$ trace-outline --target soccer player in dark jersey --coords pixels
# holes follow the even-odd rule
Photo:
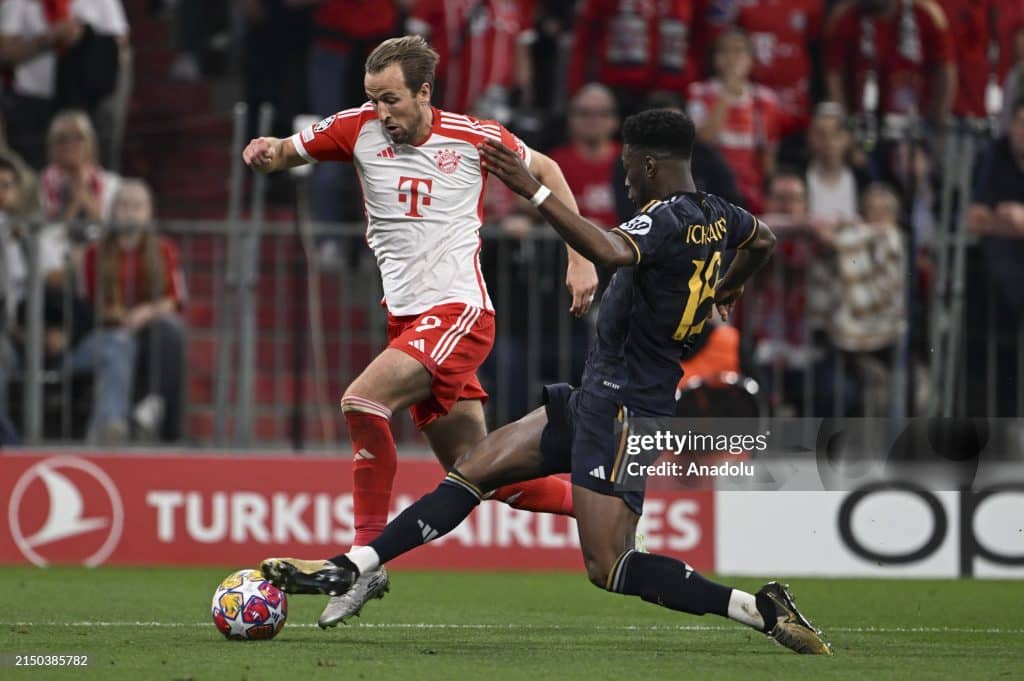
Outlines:
[[[689,339],[699,332],[714,307],[727,319],[747,280],[769,257],[776,240],[768,227],[748,213],[715,196],[696,192],[689,161],[695,132],[692,121],[683,113],[656,109],[633,116],[624,123],[622,156],[631,200],[643,207],[632,219],[608,233],[579,216],[549,192],[507,147],[487,142],[480,146],[485,167],[517,193],[530,199],[569,245],[600,266],[616,270],[601,303],[595,344],[578,390],[562,384],[545,388],[545,406],[490,434],[465,455],[439,486],[400,514],[371,544],[327,560],[266,559],[260,567],[268,579],[290,593],[343,594],[358,576],[454,529],[490,491],[502,485],[555,473],[570,472],[581,546],[589,579],[601,588],[693,614],[713,613],[751,626],[797,652],[829,655],[832,651],[817,629],[798,611],[786,587],[772,581],[754,595],[709,581],[680,560],[634,550],[635,534],[643,503],[643,491],[626,491],[612,482],[625,466],[623,430],[631,417],[673,415],[675,388],[680,377],[680,357]],[[724,251],[736,250],[730,267],[719,277]]]

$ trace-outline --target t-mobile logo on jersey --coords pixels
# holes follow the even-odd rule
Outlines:
[[[425,187],[426,192],[432,191],[432,179],[403,176],[399,178],[399,195],[398,199],[400,203],[409,203],[411,209],[405,215],[409,217],[419,218],[423,216],[417,211],[420,206],[431,206],[431,198],[428,193],[421,196],[421,187]]]

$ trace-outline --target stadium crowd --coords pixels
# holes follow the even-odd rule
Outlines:
[[[782,236],[780,272],[761,277],[759,306],[742,314],[746,339],[723,366],[742,366],[777,394],[776,413],[832,414],[838,394],[848,414],[888,414],[890,375],[907,329],[926,329],[936,236],[954,229],[938,220],[946,133],[957,121],[973,121],[985,141],[977,159],[952,159],[976,164],[967,224],[980,243],[968,273],[968,310],[996,291],[999,313],[992,327],[967,333],[968,357],[994,333],[1000,365],[999,411],[1016,414],[1017,339],[1024,299],[1024,0],[238,0],[148,0],[145,10],[174,24],[176,54],[169,76],[192,82],[221,75],[208,53],[225,32],[236,36],[237,78],[249,103],[273,102],[277,135],[288,133],[295,113],[325,116],[362,102],[362,64],[370,49],[385,38],[412,32],[425,36],[442,56],[433,103],[440,108],[498,120],[559,162],[585,216],[610,228],[635,212],[623,192],[618,129],[623,117],[646,108],[683,108],[698,126],[693,169],[699,186],[757,212]],[[154,231],[154,201],[144,180],[119,177],[124,115],[132,83],[131,31],[121,0],[1,0],[0,63],[5,72],[0,143],[0,287],[4,299],[0,345],[0,441],[16,440],[18,381],[25,371],[29,253],[44,276],[44,374],[50,382],[83,382],[86,437],[111,444],[134,437],[181,438],[185,333],[180,314],[186,293],[175,243]],[[529,284],[558,288],[559,280],[527,282],[523,261],[538,257],[540,272],[554,271],[559,252],[533,248],[529,235],[538,227],[537,214],[497,183],[488,185],[486,220],[518,243],[509,280],[498,280],[494,261],[484,260],[492,290]],[[349,164],[324,163],[314,169],[312,214],[320,222],[360,221],[359,185]],[[495,347],[491,365],[524,366],[527,340],[516,333],[511,344]],[[912,333],[911,364],[928,364],[927,333]],[[350,245],[326,239],[319,250],[325,264]],[[585,345],[589,325],[572,321],[573,346]],[[533,402],[524,387],[513,399],[516,414]],[[801,405],[807,375],[814,381],[814,405]],[[517,330],[526,308],[503,310]],[[559,358],[543,357],[542,372],[556,372]],[[569,361],[578,373],[584,352]]]

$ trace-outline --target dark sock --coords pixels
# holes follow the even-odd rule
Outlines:
[[[481,492],[453,470],[435,490],[421,498],[390,522],[379,536],[369,544],[376,552],[383,564],[427,542],[445,535],[459,525],[481,501]],[[343,554],[330,559],[333,563],[349,565],[348,559]]]
[[[631,550],[620,556],[609,579],[608,590],[623,594],[639,596],[644,600],[672,609],[698,615],[712,613],[727,617],[731,588],[709,581],[682,562],[665,556],[642,553]]]

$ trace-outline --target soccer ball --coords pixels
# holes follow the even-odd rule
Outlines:
[[[272,584],[264,579],[258,570],[240,570],[225,578],[215,591],[212,601],[212,617],[217,629],[229,639],[238,640],[270,640],[284,627],[287,617],[287,596]]]

